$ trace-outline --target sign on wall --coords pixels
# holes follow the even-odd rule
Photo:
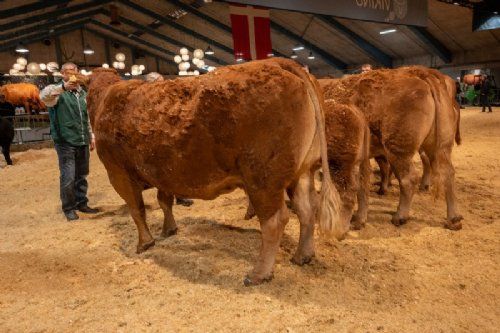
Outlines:
[[[427,19],[428,13],[427,0],[325,0],[231,0],[231,2],[254,5],[264,6],[274,8],[321,14],[352,19],[406,25],[427,26]]]

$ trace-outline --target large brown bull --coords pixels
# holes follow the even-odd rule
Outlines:
[[[300,219],[300,239],[293,261],[299,265],[308,262],[314,254],[313,236],[317,210],[321,230],[342,237],[348,229],[348,224],[339,224],[340,198],[329,177],[325,136],[322,93],[316,81],[291,60],[272,59],[222,68],[201,77],[151,83],[136,80],[122,81],[114,70],[96,69],[90,81],[88,100],[90,116],[97,142],[97,152],[107,171],[111,184],[128,205],[139,233],[138,253],[155,244],[146,223],[142,190],[149,185],[157,188],[160,205],[164,212],[163,236],[170,236],[178,231],[172,212],[173,196],[206,199],[212,199],[239,186],[247,192],[261,223],[262,242],[260,254],[254,269],[245,280],[245,285],[256,284],[271,278],[276,254],[288,216],[283,194],[287,188],[293,192],[293,202]],[[314,188],[313,176],[320,160],[326,173],[319,198]]]
[[[47,109],[39,97],[40,92],[38,88],[34,84],[26,83],[16,83],[14,84],[7,84],[0,87],[0,95],[5,96],[6,101],[13,105],[18,106],[23,106],[27,113],[31,114],[33,109],[39,111]]]
[[[444,183],[447,206],[447,218],[446,227],[452,229],[460,229],[462,217],[457,210],[455,192],[454,170],[451,160],[451,153],[457,131],[458,116],[454,110],[452,101],[447,98],[450,94],[444,76],[438,72],[429,72],[420,67],[415,67],[411,70],[377,70],[339,80],[320,80],[326,98],[341,103],[355,105],[362,111],[368,121],[371,132],[378,137],[387,155],[388,160],[400,184],[400,199],[397,211],[392,218],[393,224],[398,225],[406,223],[418,179],[412,158],[419,150],[423,151],[429,159],[436,187]]]

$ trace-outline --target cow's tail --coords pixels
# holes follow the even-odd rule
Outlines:
[[[440,120],[442,112],[446,112],[446,108],[443,104],[442,98],[444,98],[443,93],[440,88],[439,78],[435,78],[438,82],[433,81],[432,79],[426,80],[430,88],[434,102],[435,108],[435,146],[434,157],[431,162],[432,180],[432,194],[435,200],[441,196],[443,192],[444,177],[442,168],[444,167],[444,163],[443,158],[447,158],[443,153],[443,149],[441,139],[441,127]]]
[[[323,175],[319,204],[316,211],[316,216],[319,226],[320,234],[329,236],[333,236],[340,240],[344,237],[349,228],[349,223],[344,223],[341,218],[341,199],[339,193],[332,182],[329,168],[327,152],[327,144],[325,130],[325,121],[322,92],[317,81],[313,78],[295,63],[288,60],[281,59],[279,62],[281,67],[286,70],[301,78],[306,85],[308,93],[314,108],[317,131],[320,141],[320,150]]]
[[[457,145],[461,145],[462,141],[461,138],[460,129],[461,113],[460,106],[457,101],[454,101],[454,109],[457,116],[457,120],[455,136],[455,141]]]
[[[364,156],[361,165],[361,186],[364,188],[369,189],[370,185],[371,168],[370,161],[371,134],[369,127],[363,115],[364,133],[364,143],[363,152]]]

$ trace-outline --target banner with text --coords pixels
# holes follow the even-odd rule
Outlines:
[[[274,8],[327,15],[352,19],[404,25],[427,26],[427,21],[428,11],[427,0],[332,0],[328,1],[322,0],[230,0],[234,2],[245,4],[263,6]]]

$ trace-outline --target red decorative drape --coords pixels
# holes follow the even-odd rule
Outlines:
[[[234,54],[236,59],[252,60],[259,59],[266,59],[272,52],[272,47],[270,31],[270,25],[269,10],[264,7],[236,4],[232,3],[230,6],[230,13],[232,29]]]

